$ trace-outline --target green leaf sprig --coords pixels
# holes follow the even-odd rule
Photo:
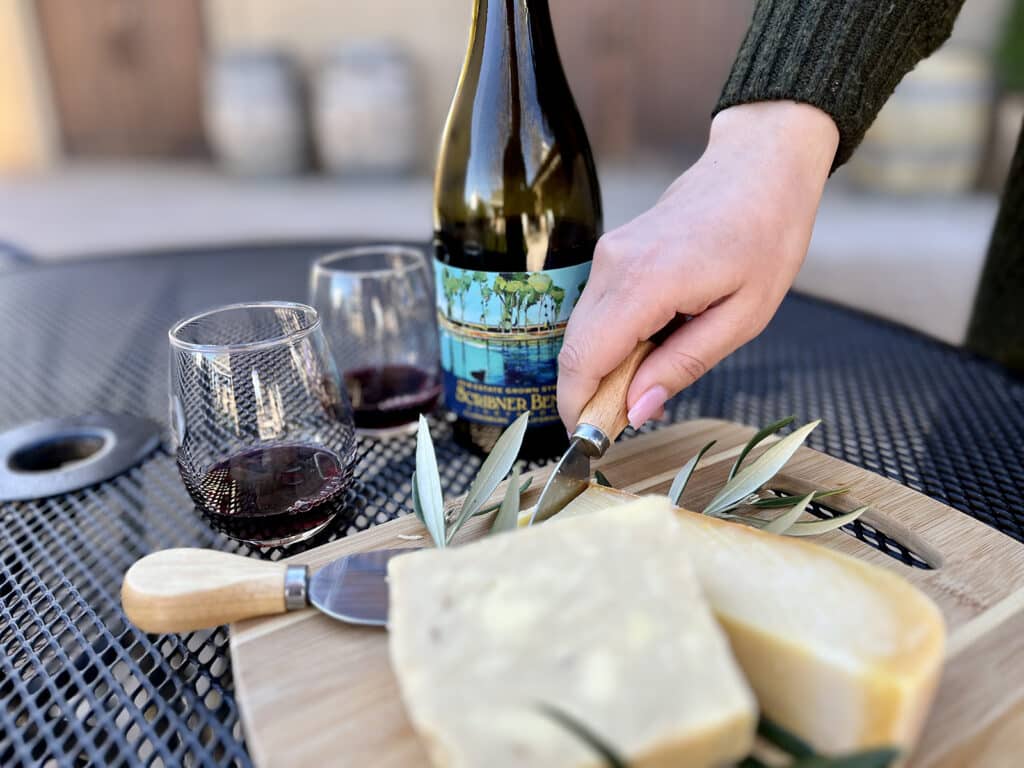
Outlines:
[[[428,423],[421,414],[419,421],[416,452],[416,470],[412,477],[414,507],[437,546],[443,548],[447,542],[445,531],[446,525],[443,498],[433,442],[430,436]]]
[[[758,721],[757,732],[761,739],[773,745],[795,759],[787,768],[888,768],[899,756],[899,751],[892,748],[878,748],[837,756],[825,756],[817,754],[805,740],[763,716]],[[739,768],[770,768],[767,764],[752,756],[739,763]]]
[[[732,476],[703,510],[704,514],[716,516],[741,504],[749,496],[757,491],[775,476],[796,452],[810,434],[819,425],[820,419],[799,428],[792,433],[774,443],[755,461],[744,468],[736,467],[736,473]]]
[[[759,430],[748,442],[737,457],[728,475],[728,480],[732,480],[739,470],[744,460],[755,447],[768,437],[776,433],[793,422],[796,416],[791,415],[775,422]]]
[[[563,710],[552,705],[543,703],[537,708],[552,720],[576,736],[602,758],[607,768],[629,768],[626,760],[610,745],[599,735],[589,727]]]
[[[498,511],[501,505],[501,501],[496,503],[482,508],[473,515],[475,517],[484,515]],[[520,496],[528,490],[532,484],[533,478],[528,476],[526,479],[519,484],[519,494]]]
[[[804,512],[813,497],[813,492],[803,497],[798,503],[794,505],[791,509],[762,526],[762,530],[769,533],[783,533],[787,530],[792,527]]]
[[[821,421],[817,420],[799,428],[774,443],[758,458],[744,467],[744,462],[754,448],[779,431],[793,422],[795,417],[789,416],[759,430],[740,451],[728,474],[727,481],[704,509],[702,514],[742,522],[769,532],[794,536],[819,535],[851,523],[868,510],[866,506],[826,520],[799,521],[811,502],[848,492],[848,488],[817,491],[807,495],[786,494],[779,496],[759,496],[760,491],[788,462]],[[684,465],[674,479],[668,495],[673,504],[677,505],[700,460],[713,445],[713,441],[703,447],[700,452]],[[742,507],[756,510],[788,510],[773,519],[766,519],[753,514],[736,514]]]
[[[799,502],[802,497],[795,495],[784,494],[784,495],[760,498],[755,501],[750,502],[750,506],[762,509],[773,509],[790,507]],[[834,489],[826,491],[818,491],[814,492],[812,501],[817,501],[821,499],[846,493],[850,490],[849,486],[844,488]]]
[[[446,547],[465,523],[474,516],[484,512],[484,504],[511,470],[518,456],[529,420],[529,412],[524,412],[500,436],[472,482],[461,506],[450,514],[446,514],[436,456],[427,420],[421,415],[418,428],[416,452],[416,468],[411,477],[413,511],[424,525],[438,548]],[[498,530],[505,530],[510,513],[514,528],[518,515],[519,495],[530,483],[521,484],[516,472],[497,511],[501,522]],[[515,514],[506,511],[513,506]]]
[[[489,533],[494,534],[517,529],[520,506],[519,473],[518,468],[514,468],[503,499],[500,505],[498,512],[493,521]]]
[[[758,723],[757,732],[760,737],[794,758],[787,768],[888,768],[899,756],[898,750],[890,748],[879,748],[838,756],[825,756],[817,754],[804,740],[775,723],[762,716]],[[607,768],[629,768],[628,763],[620,753],[592,729],[563,710],[548,704],[541,704],[539,708],[541,712],[576,736],[599,756]],[[770,768],[767,764],[755,757],[749,756],[739,763],[739,768]]]
[[[682,468],[675,477],[668,493],[669,498],[673,504],[678,504],[681,497],[700,460],[708,450],[716,444],[715,439],[708,443],[689,461]]]

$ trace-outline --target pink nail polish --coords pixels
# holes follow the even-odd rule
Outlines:
[[[630,410],[627,415],[629,423],[634,429],[638,429],[661,409],[668,398],[668,392],[662,385],[656,385],[643,393]]]

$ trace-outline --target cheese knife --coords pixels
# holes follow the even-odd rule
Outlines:
[[[532,522],[543,521],[558,513],[589,486],[591,475],[591,460],[602,457],[628,424],[626,397],[636,371],[651,352],[687,320],[687,316],[677,315],[672,321],[650,339],[639,342],[627,358],[601,380],[595,393],[581,413],[578,424],[572,435],[569,447],[556,466],[544,487],[535,509]]]
[[[153,633],[184,633],[245,619],[279,614],[312,606],[329,616],[350,624],[382,627],[386,625],[388,610],[387,563],[392,557],[415,550],[411,548],[388,549],[352,554],[332,561],[311,575],[308,566],[259,560],[213,550],[190,548],[174,548],[151,553],[134,563],[125,574],[121,590],[122,605],[128,618],[143,631]]]

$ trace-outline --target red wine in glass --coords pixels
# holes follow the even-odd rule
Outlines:
[[[190,481],[191,473],[182,472],[189,494],[215,527],[231,537],[264,545],[293,541],[313,535],[338,513],[349,478],[346,464],[334,453],[322,447],[296,443],[261,446],[245,450],[215,464],[201,477]]]
[[[428,412],[433,408],[440,393],[440,384],[437,374],[412,365],[384,365],[386,366],[361,368],[346,373],[345,379],[353,409],[353,420],[357,429],[371,431],[383,431],[397,428],[414,423],[419,415]]]

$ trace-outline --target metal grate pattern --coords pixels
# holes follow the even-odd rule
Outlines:
[[[146,636],[127,623],[120,610],[118,592],[123,571],[142,554],[169,546],[202,546],[251,553],[208,528],[193,510],[172,457],[163,449],[139,467],[95,488],[49,500],[0,505],[0,765],[249,765],[233,696],[225,629],[182,636]],[[902,329],[799,296],[791,296],[767,330],[670,405],[673,420],[706,416],[762,425],[791,412],[804,421],[819,416],[826,422],[809,440],[814,447],[914,487],[1024,541],[1024,385],[995,367]],[[167,328],[176,320],[217,304],[260,299],[304,300],[309,261],[338,244],[160,253],[127,261],[108,259],[57,267],[15,268],[0,277],[0,430],[34,419],[102,410],[143,414],[167,421]],[[363,443],[359,479],[348,494],[353,516],[289,552],[407,513],[414,440],[408,438],[382,443]],[[480,462],[455,448],[444,422],[433,425],[446,490],[454,495],[464,490]],[[260,554],[277,560],[282,549]]]

